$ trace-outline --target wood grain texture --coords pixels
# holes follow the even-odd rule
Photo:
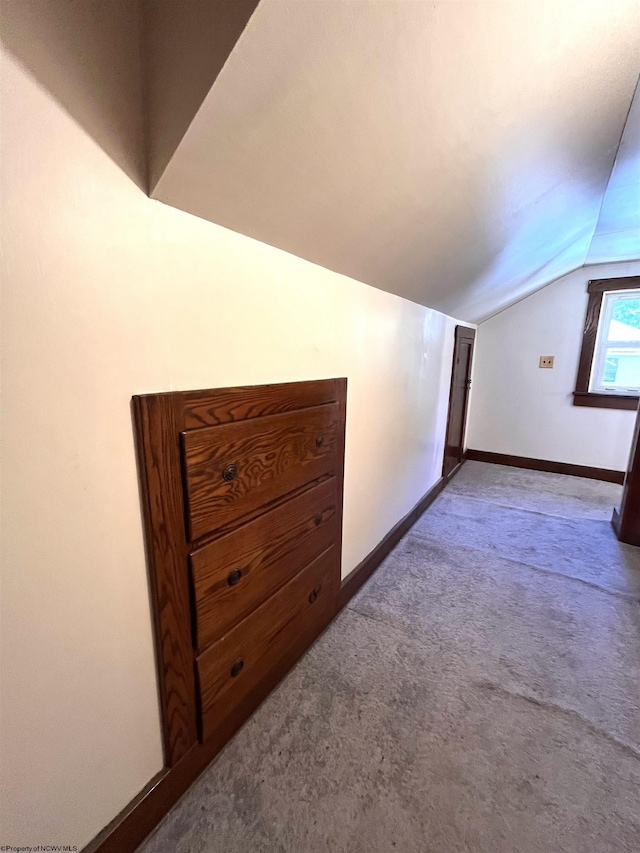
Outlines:
[[[133,397],[133,404],[149,570],[155,623],[156,654],[161,704],[164,753],[167,767],[175,764],[197,740],[195,687],[191,630],[189,583],[186,568],[187,549],[185,535],[182,486],[180,474],[180,454],[179,437],[183,425],[181,404],[176,394],[159,397]]]
[[[168,812],[244,723],[330,623],[330,616],[326,625],[318,624],[311,627],[309,633],[296,636],[284,655],[255,687],[238,704],[234,713],[221,720],[212,735],[203,743],[198,743],[170,770],[165,770],[134,799],[123,810],[85,849],[82,853],[132,853]],[[362,563],[343,580],[337,599],[336,612],[346,605],[372,574],[389,552],[435,499],[444,487],[444,480],[440,479],[415,506],[387,535]],[[346,393],[346,381],[343,386]]]
[[[595,291],[589,294],[586,316],[585,321],[575,389],[576,394],[587,395],[589,391],[590,377],[594,354],[599,320],[601,311],[603,292]],[[574,403],[577,398],[574,394]]]
[[[344,467],[345,463],[347,402],[347,378],[336,379],[336,394],[339,411],[338,450],[338,465],[335,472],[336,480],[336,492],[338,496],[337,515],[337,534],[335,546],[337,554],[336,567],[338,586],[341,590],[342,580],[343,520]],[[336,600],[336,613],[339,609],[338,598]]]
[[[593,479],[620,484],[622,484],[624,477],[624,472],[614,470],[539,459],[490,452],[471,449],[466,449],[466,459],[519,468],[548,472]]]
[[[330,547],[239,624],[197,658],[198,679],[202,719],[202,734],[204,741],[213,733],[222,719],[233,713],[236,706],[266,675],[271,668],[284,654],[297,637],[316,632],[320,626],[326,626],[335,612],[339,581],[336,571],[336,550]],[[243,667],[235,675],[234,665]]]
[[[335,472],[339,464],[340,413],[338,404],[334,403],[318,407],[187,432],[183,436],[185,475],[190,536],[194,540],[295,489],[323,475]],[[238,466],[237,476],[229,482],[224,479],[223,471],[230,462]]]
[[[340,384],[344,380],[330,379],[307,382],[300,382],[196,391],[183,392],[185,424],[187,430],[313,407],[336,401],[339,394]]]
[[[306,632],[295,637],[283,657],[269,670],[265,676],[238,704],[234,713],[221,720],[212,734],[204,743],[198,743],[171,769],[166,768],[135,798],[120,813],[81,853],[135,853],[136,849],[212,761],[227,743],[292,668],[300,658],[328,626],[321,624],[310,624]]]
[[[612,522],[618,539],[624,543],[640,547],[640,411],[637,416],[628,467],[625,478],[622,498],[619,510],[614,511]]]
[[[627,276],[625,277],[620,277],[590,280],[587,286],[587,293],[600,293],[629,289],[640,289],[640,276]]]
[[[335,613],[340,580],[346,398],[346,378],[283,385],[153,394],[134,397],[133,404],[154,614],[166,767],[86,848],[87,853],[131,853],[327,626]],[[278,590],[203,650],[200,659],[303,575],[316,584],[305,590],[307,604],[296,615],[291,609],[295,596],[282,602],[282,619],[275,610],[251,643],[251,655],[259,653],[265,636],[269,636],[269,654],[256,664],[253,656],[237,676],[241,687],[224,689],[201,726],[195,674],[196,652],[194,646],[195,588],[191,585],[189,555],[195,556],[231,535],[237,526],[260,520],[259,516],[277,511],[295,520],[291,507],[311,495],[324,497],[327,489],[333,489],[333,502],[319,501],[323,518],[317,529],[327,531],[333,526],[333,544],[289,580],[282,527],[275,523],[269,543],[265,542],[264,577],[269,577],[268,560],[280,560],[282,573],[276,568]],[[195,543],[186,528],[186,492],[184,484],[184,441],[190,433],[250,424],[260,432],[268,418],[308,415],[321,410],[335,414],[315,424],[326,425],[321,446],[312,443],[317,453],[305,467],[304,476],[290,478],[281,489],[267,490],[252,509],[246,500],[241,518],[233,513],[213,518],[211,530]],[[311,553],[323,544],[299,527],[300,540]],[[221,553],[209,562],[203,557],[201,580],[214,571]],[[246,530],[242,542],[257,578],[259,564],[247,543]],[[270,455],[262,471],[280,471]],[[309,593],[320,586],[318,597],[310,604]],[[204,742],[196,736],[205,731]]]
[[[331,478],[284,503],[191,554],[191,567],[196,618],[196,646],[202,650],[245,617],[305,566],[337,540],[338,530],[337,519],[338,501],[335,478]],[[229,581],[232,571],[240,571],[240,579],[231,585]]]

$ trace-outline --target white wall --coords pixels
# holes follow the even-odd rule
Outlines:
[[[154,197],[396,294],[470,320],[482,320],[584,262],[637,78],[640,10],[637,0],[600,0],[420,2],[288,2],[261,0],[215,83],[203,101],[154,190]]]
[[[146,783],[162,764],[150,619],[130,409],[131,395],[145,392],[348,376],[348,400],[343,571],[349,572],[440,477],[455,321],[446,316],[367,286],[148,199],[104,151],[15,60],[6,56],[3,65],[2,194],[4,250],[2,355],[3,433],[2,726],[3,844],[86,844]]]
[[[469,448],[575,464],[621,470],[626,469],[636,414],[632,411],[579,407],[572,405],[588,297],[586,290],[588,279],[640,274],[640,262],[585,267],[571,273],[481,324],[477,334],[474,374],[474,393],[470,411],[467,441]],[[555,367],[551,370],[538,368],[540,355],[555,355]]]

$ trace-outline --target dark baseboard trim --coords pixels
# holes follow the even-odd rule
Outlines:
[[[82,853],[133,853],[136,849],[212,761],[245,721],[248,714],[255,710],[295,664],[308,647],[308,642],[304,647],[294,648],[269,676],[243,702],[239,714],[204,744],[196,744],[171,768],[164,767],[127,806],[83,849]],[[329,626],[335,617],[371,576],[389,553],[442,491],[445,485],[445,478],[440,478],[408,514],[403,517],[374,549],[342,582],[338,596],[336,609],[330,622],[319,632],[318,637]],[[459,469],[460,465],[447,478],[447,483]]]
[[[415,523],[445,487],[445,478],[440,478],[414,507],[408,514],[403,517],[359,565],[354,568],[344,579],[341,586],[338,603],[338,612],[345,606],[371,576],[390,552]],[[451,479],[451,474],[447,479]]]
[[[82,853],[133,853],[240,729],[316,640],[329,626],[336,615],[334,611],[326,624],[319,626],[312,636],[305,634],[295,641],[285,656],[253,689],[238,705],[235,713],[226,718],[211,737],[194,745],[171,767],[164,767],[124,809],[83,849]]]
[[[443,474],[444,485],[446,485],[458,472],[464,463],[466,456],[466,450],[465,450],[462,458],[454,468],[447,474]]]
[[[625,476],[623,471],[579,465],[490,452],[478,450],[468,449],[466,453],[466,459],[520,468],[568,475],[605,481],[622,485]]]

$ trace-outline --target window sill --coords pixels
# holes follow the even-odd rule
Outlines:
[[[573,393],[573,405],[591,407],[616,409],[637,410],[640,396],[636,394],[619,395],[589,392],[581,392],[577,391]]]

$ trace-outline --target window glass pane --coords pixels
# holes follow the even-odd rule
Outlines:
[[[613,347],[607,347],[605,357],[603,376],[603,385],[618,389],[640,386],[640,351],[631,350]]]
[[[614,300],[612,316],[612,323],[617,330],[617,334],[634,330],[640,333],[640,296],[632,296],[624,297],[620,296]],[[610,333],[609,340],[613,339]]]
[[[606,293],[603,299],[592,372],[591,389],[595,391],[613,393],[623,393],[636,392],[640,387],[640,290],[629,290],[621,292]]]

